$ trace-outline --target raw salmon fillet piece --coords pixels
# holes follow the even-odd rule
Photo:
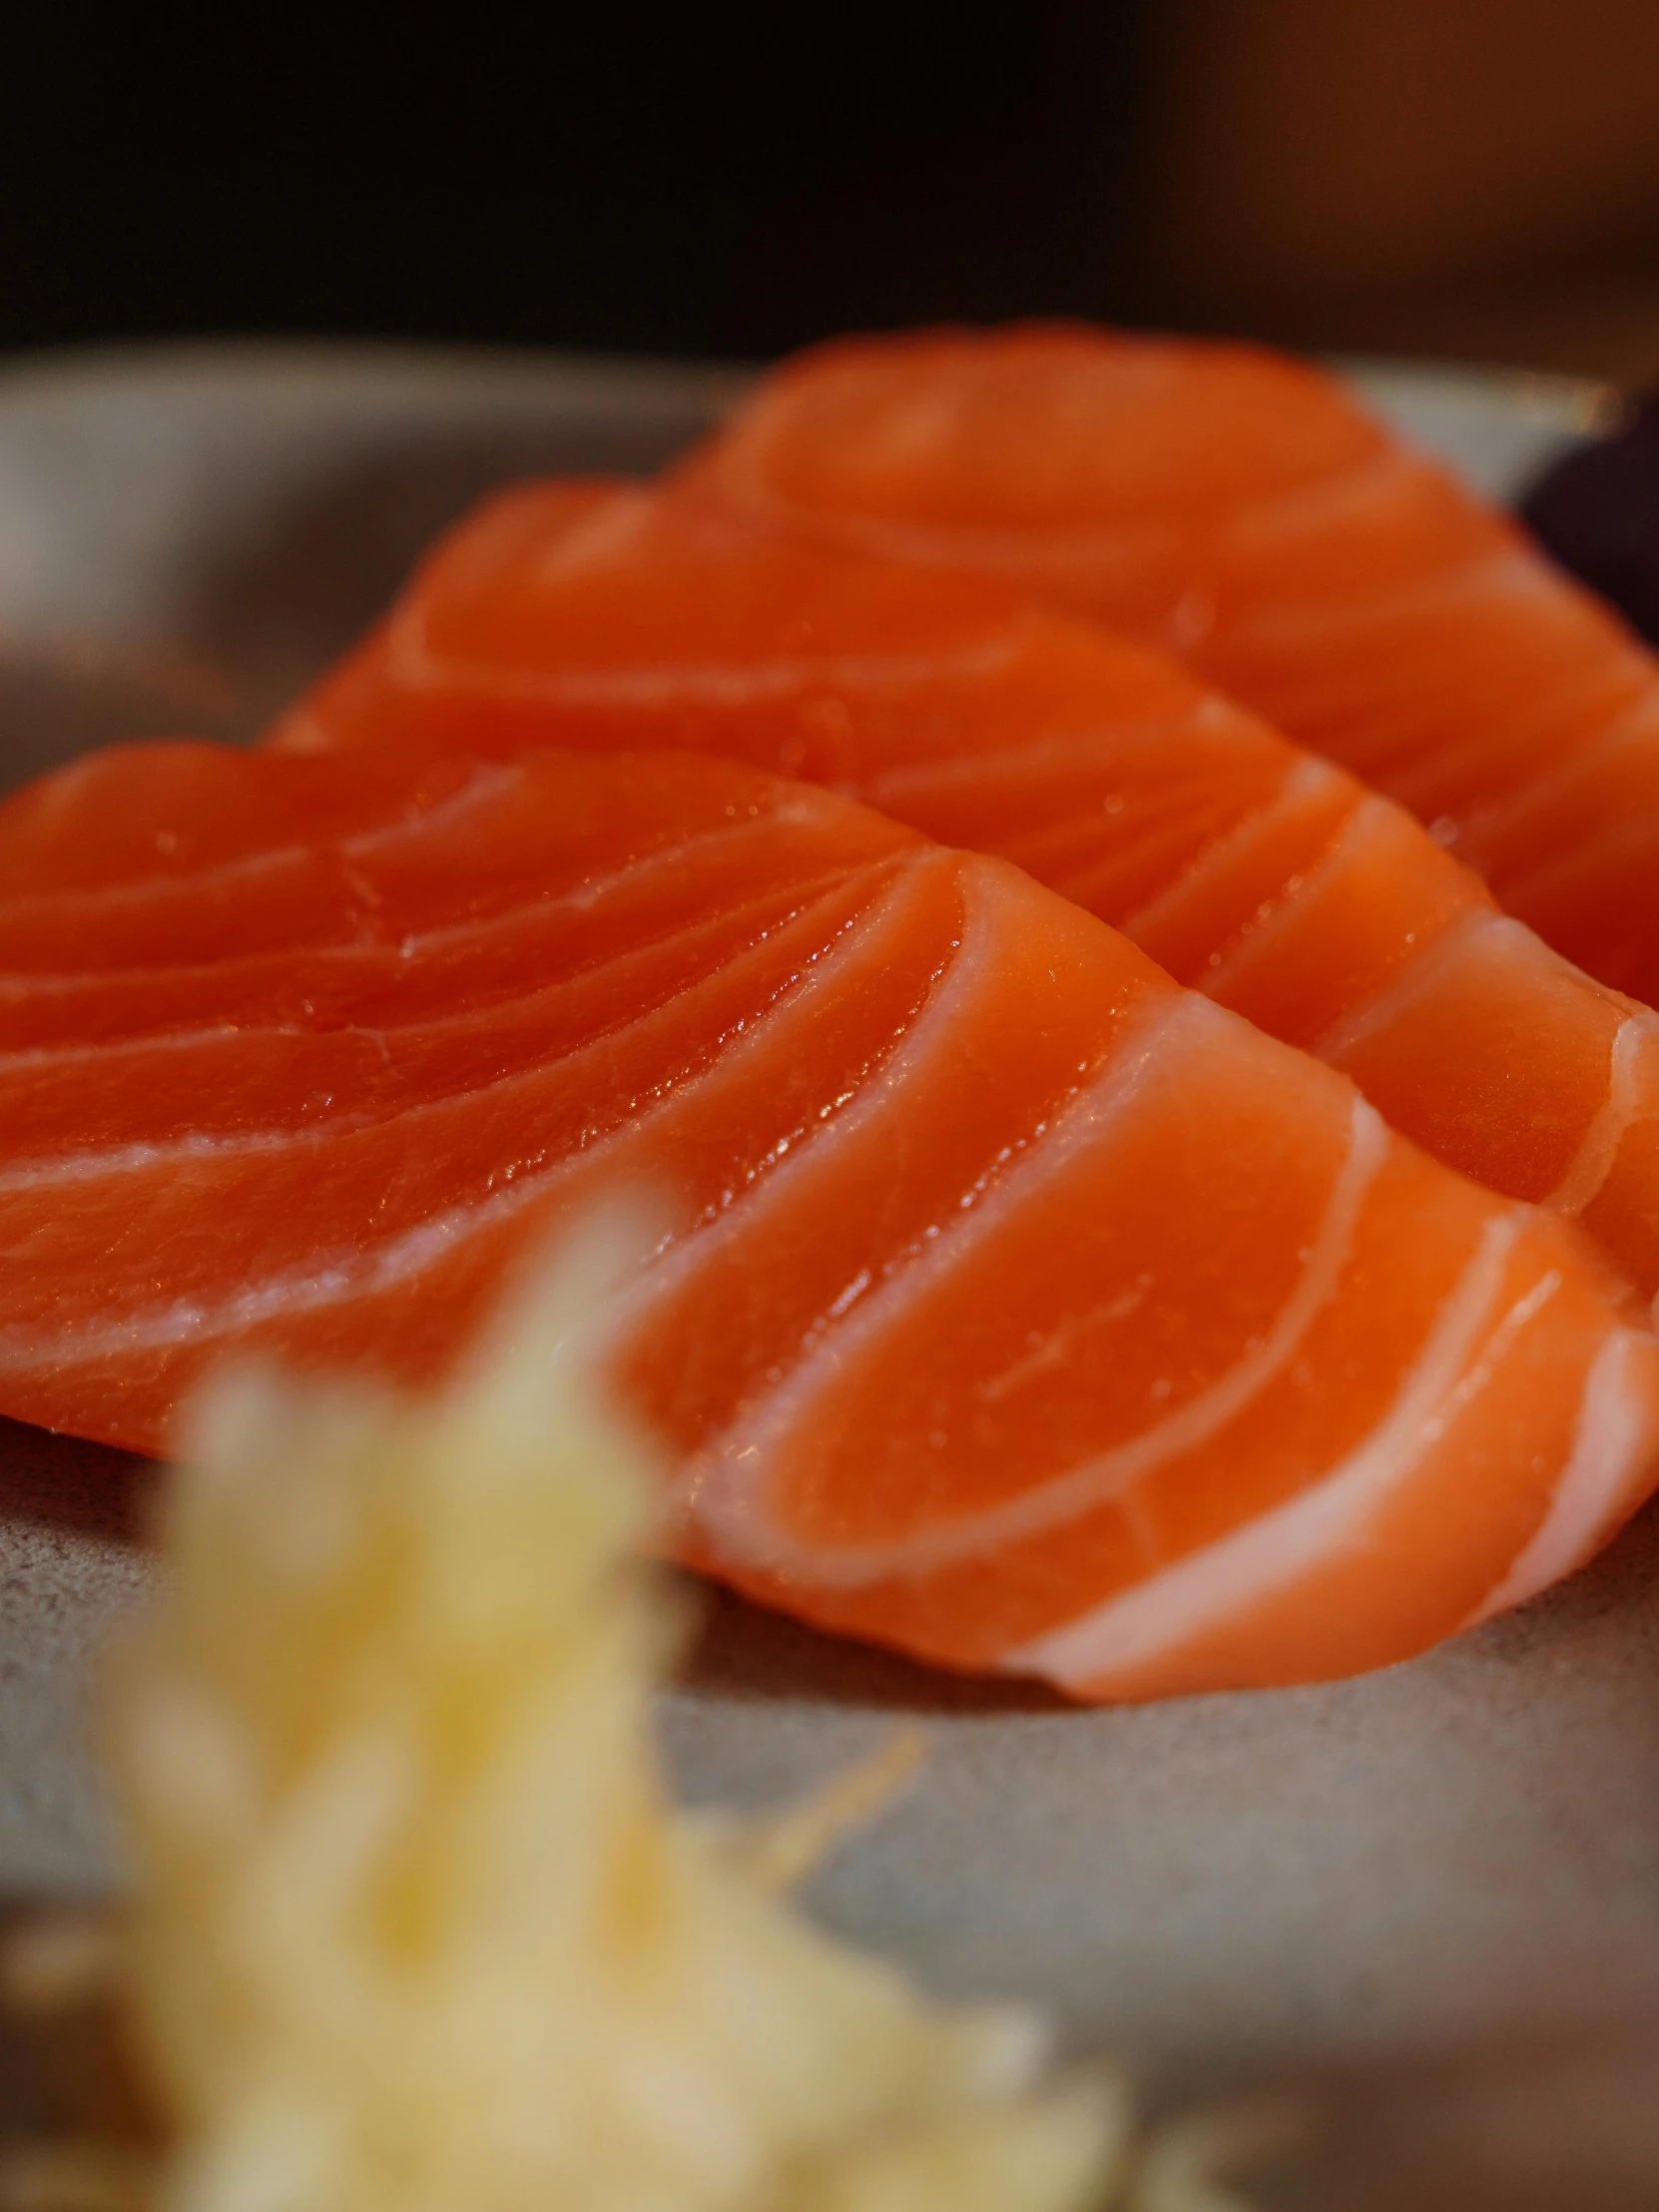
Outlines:
[[[1389,1122],[1440,1158],[1501,1192],[1581,1217],[1649,1294],[1659,1288],[1659,1018],[1578,972],[1514,919],[1404,812],[1208,691],[1174,663],[1090,625],[1042,612],[1002,584],[792,545],[741,519],[615,483],[533,486],[493,501],[438,548],[385,625],[282,724],[277,743],[309,750],[454,742],[500,754],[547,742],[611,749],[689,745],[833,785],[944,841],[1001,854],[1124,931],[1179,979],[1351,1073]]]
[[[148,1450],[164,1445],[178,1395],[221,1353],[264,1349],[421,1383],[444,1371],[525,1248],[619,1189],[662,1193],[664,1234],[612,1315],[615,1374],[683,1466],[669,1527],[678,1553],[775,1605],[954,1666],[1034,1673],[1088,1698],[1329,1677],[1396,1659],[1525,1596],[1586,1558],[1652,1488],[1659,1435],[1659,1346],[1591,1243],[1558,1217],[1491,1196],[1394,1136],[1346,1079],[1175,983],[1126,939],[1004,861],[943,848],[834,794],[701,756],[528,753],[504,762],[386,750],[306,759],[178,743],[94,755],[0,808],[0,1004],[15,1036],[0,1065],[0,1409]]]
[[[1390,436],[1329,374],[1249,345],[1139,336],[1080,326],[1026,325],[995,331],[952,330],[825,344],[776,370],[687,476],[744,512],[845,547],[1014,578],[1049,601],[1125,628],[1172,651],[1304,745],[1331,757],[1410,809],[1490,883],[1501,904],[1595,976],[1650,1003],[1659,1000],[1659,909],[1650,892],[1659,853],[1659,663],[1614,614],[1553,567],[1516,525]]]

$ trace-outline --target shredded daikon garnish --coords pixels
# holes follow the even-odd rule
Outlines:
[[[215,1381],[196,1406],[165,1521],[168,1592],[119,1658],[110,1742],[138,1870],[129,1965],[133,1998],[175,2138],[159,2198],[178,2212],[1077,2212],[1111,2201],[1129,2142],[1126,2100],[1108,2075],[1041,2086],[1045,2036],[1025,2011],[936,2006],[890,1965],[829,1939],[781,1892],[836,1809],[750,1828],[681,1816],[669,1804],[653,1750],[649,1701],[677,1642],[678,1611],[639,1554],[654,1483],[649,1451],[592,1393],[581,1346],[604,1266],[590,1250],[519,1307],[448,1394],[420,1405],[244,1370]]]
[[[1251,2122],[1212,2115],[1137,2141],[1122,2080],[1104,2068],[1053,2080],[1040,2021],[1019,2007],[949,2008],[928,2001],[896,1968],[818,1933],[786,1894],[841,1832],[871,1816],[921,1756],[907,1736],[807,1802],[766,1820],[685,1816],[670,1805],[655,1755],[650,1704],[680,1640],[681,1608],[641,1551],[660,1477],[645,1441],[595,1395],[589,1333],[618,1256],[619,1229],[590,1238],[500,1325],[446,1394],[423,1403],[247,1369],[220,1376],[197,1400],[163,1524],[163,1594],[117,1656],[105,1732],[132,1845],[135,1892],[117,1911],[34,1923],[9,1941],[0,1996],[49,2027],[67,2022],[77,2077],[103,2071],[61,2134],[0,2155],[0,2212],[1223,2212],[1240,2204],[1214,2177],[1254,2144]],[[120,2057],[123,2024],[142,2063],[139,2083]]]

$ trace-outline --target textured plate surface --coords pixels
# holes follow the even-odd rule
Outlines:
[[[1659,1517],[1649,1513],[1600,1565],[1535,1606],[1410,1666],[1335,1687],[1081,1714],[1016,1689],[958,1684],[720,1599],[683,1685],[664,1702],[667,1752],[686,1795],[759,1803],[827,1774],[908,1713],[927,1717],[934,1753],[920,1783],[819,1878],[812,1901],[833,1925],[904,1956],[940,1990],[1041,1997],[1074,2047],[1124,2050],[1169,2094],[1298,2077],[1327,2083],[1342,2182],[1318,2182],[1325,2206],[1617,2206],[1659,2199],[1659,2100],[1648,2094],[1659,1990]],[[532,470],[649,470],[699,432],[737,387],[720,371],[392,349],[247,345],[78,358],[0,374],[0,785],[116,734],[245,734],[375,613],[428,536],[488,484]],[[88,1652],[144,1584],[144,1469],[115,1455],[0,1422],[0,1894],[61,1894],[105,1887],[117,1866],[79,1729]],[[1355,379],[1404,429],[1501,495],[1595,422],[1602,395],[1565,381],[1365,365]]]

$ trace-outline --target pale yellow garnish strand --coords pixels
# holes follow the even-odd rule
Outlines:
[[[1027,2013],[933,2006],[894,1969],[819,1934],[776,1887],[807,1856],[811,1824],[742,1834],[674,1814],[653,1752],[649,1701],[673,1646],[675,1610],[638,1556],[652,1483],[645,1447],[591,1397],[579,1346],[607,1273],[590,1240],[438,1401],[417,1406],[248,1372],[219,1380],[196,1407],[165,1525],[168,1593],[120,1658],[110,1739],[137,1867],[130,1983],[180,2141],[164,2189],[175,2212],[1074,2212],[1109,2201],[1127,2124],[1109,2084],[1036,2090],[1043,2038]]]

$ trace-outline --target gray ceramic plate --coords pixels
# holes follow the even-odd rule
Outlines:
[[[1610,2207],[1659,2199],[1659,1522],[1650,1514],[1601,1565],[1535,1606],[1410,1666],[1336,1687],[1081,1714],[1009,1688],[976,1690],[721,1601],[686,1682],[664,1704],[668,1753],[687,1796],[757,1802],[793,1790],[869,1746],[899,1713],[930,1718],[934,1755],[919,1785],[818,1880],[812,1902],[836,1927],[896,1951],[940,1990],[1041,1997],[1076,2047],[1132,2053],[1161,2095],[1305,2078],[1323,2086],[1333,2116],[1326,2170],[1286,2184],[1286,2204]],[[430,533],[494,481],[533,470],[649,470],[697,434],[736,388],[720,371],[427,351],[256,345],[80,357],[0,373],[0,783],[115,734],[246,734],[373,616]],[[60,1894],[104,1887],[116,1872],[77,1722],[87,1650],[146,1575],[134,1534],[145,1475],[117,1457],[0,1422],[0,1892]],[[1597,416],[1599,393],[1557,380],[1366,365],[1352,372],[1382,409],[1496,495],[1509,492]]]

